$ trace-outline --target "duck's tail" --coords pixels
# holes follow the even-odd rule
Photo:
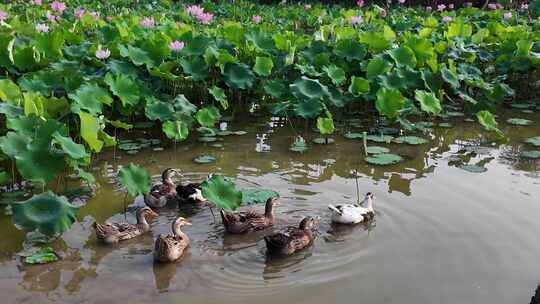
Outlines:
[[[329,207],[328,208],[332,211],[335,212],[340,215],[342,215],[342,211],[340,210],[336,207],[331,204],[327,206]]]

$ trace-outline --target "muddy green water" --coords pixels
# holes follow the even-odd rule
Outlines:
[[[120,153],[121,159],[113,161],[112,152],[101,154],[94,172],[101,186],[96,195],[81,208],[78,222],[52,245],[65,256],[63,260],[49,265],[25,266],[17,254],[25,249],[24,234],[11,225],[11,219],[0,210],[0,303],[311,303],[397,303],[402,304],[443,303],[528,303],[540,278],[540,161],[519,159],[520,151],[533,149],[522,142],[525,138],[540,135],[540,115],[516,112],[512,115],[536,121],[532,126],[516,127],[502,122],[501,127],[510,139],[507,143],[483,144],[486,133],[479,131],[477,124],[462,122],[461,118],[452,120],[457,126],[453,128],[435,128],[431,134],[422,135],[431,142],[420,146],[382,144],[407,157],[406,162],[386,167],[369,166],[361,160],[362,142],[335,135],[336,142],[331,145],[318,145],[302,155],[287,151],[295,135],[283,120],[258,117],[248,128],[232,124],[231,129],[249,131],[245,136],[224,136],[222,149],[193,141],[160,151],[144,150],[134,155]],[[153,175],[168,167],[179,167],[185,175],[184,180],[200,180],[211,171],[235,178],[239,187],[262,187],[278,190],[283,200],[277,211],[278,222],[276,228],[295,224],[306,215],[321,215],[320,234],[312,248],[285,259],[266,259],[262,233],[240,237],[224,235],[219,218],[215,224],[209,210],[192,207],[164,209],[152,224],[152,233],[111,248],[98,244],[91,226],[94,221],[124,220],[123,194],[115,184],[116,166],[133,162],[145,166]],[[376,221],[367,226],[337,227],[330,224],[326,204],[356,201],[354,169],[358,164],[360,192],[375,192]],[[160,233],[169,233],[170,223],[179,213],[189,218],[194,226],[183,229],[193,240],[186,258],[177,264],[155,265],[152,258],[153,238]],[[205,165],[194,164],[191,160],[202,152],[217,156],[217,162]],[[488,170],[483,173],[471,173],[457,167],[462,164],[474,164],[480,162]],[[128,207],[127,219],[132,222],[135,209],[144,203],[138,197]]]

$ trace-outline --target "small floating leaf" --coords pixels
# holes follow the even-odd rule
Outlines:
[[[443,122],[444,123],[440,123],[439,122],[438,127],[445,128],[451,128],[453,127],[452,124]]]
[[[482,173],[487,171],[487,168],[483,167],[484,166],[472,165],[463,165],[459,167],[459,168],[472,173]]]
[[[45,247],[40,249],[40,250],[33,254],[25,257],[25,263],[30,264],[44,264],[54,262],[58,260],[58,257],[54,251],[51,247]]]
[[[394,142],[399,143],[405,143],[411,145],[417,145],[424,144],[428,142],[426,139],[420,137],[414,136],[401,136],[394,139]]]
[[[448,115],[446,116],[455,117],[463,117],[465,114],[463,112],[451,111],[444,114]]]
[[[371,141],[383,143],[387,143],[391,142],[394,138],[393,136],[387,135],[369,135],[365,138],[369,141]]]
[[[527,109],[531,107],[534,107],[534,105],[532,104],[516,103],[515,104],[511,104],[510,107],[517,109]]]
[[[522,152],[521,155],[522,157],[527,158],[535,159],[540,158],[540,151],[524,151],[526,152]]]
[[[389,165],[398,163],[402,161],[404,159],[400,156],[395,154],[385,153],[381,153],[383,154],[376,154],[372,156],[365,158],[366,161],[371,164],[378,165]]]
[[[511,118],[507,120],[508,123],[513,125],[524,126],[530,125],[532,122],[531,120],[516,118]]]
[[[348,139],[360,139],[364,136],[360,133],[349,132],[344,134],[344,137]]]
[[[216,135],[221,136],[226,136],[233,135],[233,132],[226,130],[224,131],[218,131],[216,134]]]
[[[217,160],[216,159],[214,156],[202,154],[202,155],[197,156],[193,161],[196,163],[201,164],[206,164],[211,163]]]
[[[231,132],[235,135],[239,135],[239,136],[247,134],[247,132],[245,131],[233,131],[235,132]]]
[[[301,153],[306,152],[304,151],[308,150],[308,146],[306,142],[304,141],[298,141],[292,144],[291,145],[289,149],[290,149],[290,151]]]
[[[321,137],[317,138],[314,138],[312,141],[317,144],[332,144],[336,141],[332,138],[326,138]]]
[[[532,137],[525,140],[525,142],[531,144],[535,146],[540,146],[540,136],[535,136],[537,137]]]
[[[366,152],[369,154],[379,154],[388,153],[390,150],[388,148],[379,146],[369,146],[368,148],[367,146]]]
[[[213,142],[217,141],[217,138],[216,137],[206,136],[202,136],[198,138],[198,141],[201,142],[210,143],[208,142]]]
[[[264,189],[260,189],[256,188],[258,189],[245,189],[241,190],[242,196],[242,204],[257,204],[264,203],[270,198],[275,197],[279,197],[279,193],[273,190]]]
[[[217,148],[222,148],[223,146],[223,144],[219,143],[213,143],[209,145],[209,146]]]

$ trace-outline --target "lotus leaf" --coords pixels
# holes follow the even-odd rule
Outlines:
[[[146,99],[147,101],[145,109],[145,113],[147,118],[151,120],[155,120],[166,121],[174,118],[175,112],[173,105],[170,103],[164,102],[152,97]]]
[[[378,76],[383,74],[387,72],[391,69],[392,65],[392,64],[385,60],[384,58],[380,57],[375,57],[369,61],[367,65],[366,76],[368,80],[372,80]]]
[[[402,66],[407,66],[411,68],[415,68],[417,63],[417,62],[415,54],[412,49],[411,49],[407,46],[403,45],[403,46],[394,49],[388,52],[389,54],[396,63],[397,65]]]
[[[89,154],[87,154],[84,146],[76,143],[69,137],[62,136],[59,132],[55,132],[53,135],[54,140],[61,146],[62,150],[72,158],[75,159],[79,159],[84,158],[89,156]]]
[[[513,125],[522,126],[526,126],[532,124],[532,121],[527,119],[513,118],[511,118],[507,120],[508,123]]]
[[[363,138],[363,134],[361,133],[360,133],[349,132],[344,134],[344,137],[348,139],[359,139]]]
[[[365,79],[360,77],[352,76],[351,79],[351,83],[348,89],[348,91],[352,94],[357,97],[370,91],[370,86],[369,81]]]
[[[394,118],[398,115],[399,111],[405,107],[405,99],[398,90],[384,88],[380,88],[377,94],[376,107],[379,112],[380,113],[390,118]]]
[[[525,141],[525,142],[535,146],[540,146],[540,136],[536,136],[536,137],[527,138]]]
[[[0,100],[10,103],[12,105],[20,105],[22,101],[22,95],[20,90],[18,86],[9,79],[0,79]]]
[[[186,97],[182,94],[179,94],[174,100],[174,105],[176,112],[182,115],[190,116],[194,114],[197,110],[197,107],[188,101]]]
[[[319,81],[302,76],[302,77],[289,86],[293,93],[297,98],[307,100],[312,100],[321,99],[329,95],[328,88],[320,83]]]
[[[187,125],[182,121],[175,120],[177,121],[166,121],[162,126],[163,131],[168,138],[177,141],[185,140],[188,136],[189,132],[189,129]]]
[[[353,39],[343,39],[338,41],[334,49],[334,53],[338,56],[347,59],[348,61],[357,60],[359,61],[363,59],[366,53],[365,47],[361,44]]]
[[[121,44],[118,48],[122,57],[126,57],[130,59],[132,63],[136,65],[137,66],[145,65],[149,67],[153,67],[154,63],[149,54],[149,53],[139,48],[129,45],[126,47],[122,45]]]
[[[496,131],[497,133],[501,133],[501,132],[497,127],[498,124],[495,120],[494,116],[489,111],[485,110],[476,113],[476,116],[479,122],[486,130],[491,131]]]
[[[119,171],[119,179],[121,183],[126,189],[130,195],[135,196],[142,195],[146,193],[150,190],[150,186],[151,180],[149,175],[147,171],[143,168],[130,162],[130,164],[122,167]]]
[[[382,154],[376,154],[372,156],[364,158],[369,164],[378,165],[389,165],[398,163],[404,160],[401,156],[394,154],[384,153],[380,153]]]
[[[218,208],[230,210],[235,210],[242,202],[242,192],[236,190],[233,182],[225,179],[222,176],[216,175],[209,179],[205,181],[201,184],[202,194],[206,198]]]
[[[366,150],[367,153],[370,154],[379,154],[388,153],[390,150],[388,148],[377,146],[368,146]]]
[[[80,112],[79,115],[81,123],[80,128],[81,137],[86,141],[91,149],[95,152],[100,152],[104,144],[101,140],[98,139],[98,133],[101,129],[97,118],[96,118],[91,115],[84,112]]]
[[[134,127],[132,126],[134,125],[130,124],[117,120],[108,120],[108,121],[113,127],[122,129],[126,130],[130,130]]]
[[[472,164],[470,165],[461,165],[459,168],[466,171],[473,173],[482,173],[487,171],[487,168],[486,168],[482,166]]]
[[[255,77],[247,65],[243,64],[226,64],[223,75],[224,75],[224,79],[228,86],[232,88],[239,89],[247,89],[251,87],[255,78]]]
[[[216,159],[215,157],[210,155],[202,154],[193,159],[194,162],[200,164],[206,164],[211,163],[216,161]]]
[[[214,142],[218,140],[216,137],[208,136],[202,136],[198,138],[198,141],[201,142],[205,143]]]
[[[437,114],[441,112],[442,108],[439,100],[435,95],[434,93],[429,92],[422,90],[416,90],[415,95],[415,99],[420,102],[421,107],[422,111],[429,113]]]
[[[313,100],[302,101],[296,104],[294,110],[295,114],[306,119],[310,118],[314,118],[316,117],[322,112],[323,108],[323,104],[318,100],[315,99]]]
[[[318,137],[320,138],[316,138],[312,139],[312,142],[316,144],[332,144],[336,141],[332,138],[328,138]]]
[[[219,109],[214,106],[210,106],[200,109],[196,114],[196,118],[200,125],[210,128],[214,126],[217,121],[221,116]]]
[[[243,189],[241,190],[242,196],[242,205],[258,204],[262,204],[266,203],[267,200],[274,197],[279,197],[279,193],[273,190],[255,188],[257,189]]]
[[[367,135],[366,138],[366,140],[371,141],[383,143],[387,143],[391,142],[394,138],[393,136],[387,135]]]
[[[262,76],[269,76],[271,73],[272,69],[274,65],[272,59],[269,57],[256,57],[255,66],[254,64],[253,70],[257,75]]]
[[[397,143],[405,143],[411,145],[417,145],[424,144],[428,142],[426,139],[420,137],[414,136],[402,136],[395,138],[393,141]]]
[[[226,110],[229,106],[228,102],[227,97],[224,92],[224,90],[216,86],[214,86],[208,89],[209,93],[213,96],[216,101],[219,101],[223,109]]]
[[[96,115],[102,112],[102,104],[111,105],[113,100],[107,91],[95,84],[84,84],[73,93],[68,94],[69,98],[73,100],[72,109],[73,112],[77,113],[84,110],[93,115]]]
[[[319,117],[317,120],[317,127],[320,133],[323,134],[332,134],[334,131],[334,123],[332,118],[324,117]]]
[[[183,58],[180,63],[184,72],[192,77],[194,81],[198,81],[205,80],[209,76],[209,72],[208,67],[205,61],[202,57],[193,57],[191,58]]]
[[[455,75],[456,74],[447,68],[442,68],[441,71],[441,75],[444,81],[446,81],[452,88],[457,89],[460,87],[459,78]]]
[[[287,87],[283,82],[275,80],[272,80],[267,83],[264,87],[265,92],[268,94],[273,97],[278,98],[284,95],[287,91]]]
[[[58,196],[52,192],[48,191],[34,196],[24,202],[12,204],[13,217],[12,218],[16,226],[29,231],[35,230],[47,236],[56,236],[68,230],[76,220],[76,215],[78,208],[69,203],[66,197]]]
[[[323,67],[323,70],[331,80],[334,85],[338,86],[345,82],[346,78],[346,76],[345,71],[341,68],[335,65],[330,65]]]
[[[295,152],[302,153],[308,150],[308,146],[306,142],[304,141],[297,141],[292,144],[291,145],[289,149],[290,151]]]

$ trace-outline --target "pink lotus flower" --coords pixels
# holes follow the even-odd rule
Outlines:
[[[365,5],[364,0],[359,0],[356,2],[357,6],[362,7]]]
[[[78,19],[79,19],[85,14],[85,10],[83,9],[78,9],[74,12],[74,16]]]
[[[50,6],[53,11],[58,11],[61,15],[66,8],[66,6],[63,2],[55,1],[51,3]]]
[[[312,8],[311,4],[305,4],[304,7],[307,11],[308,10]]]
[[[380,11],[380,16],[384,18],[387,17],[387,11],[383,9]]]
[[[448,9],[453,10],[454,8],[454,3],[453,5],[452,3],[448,5]]]
[[[202,13],[196,16],[196,17],[200,23],[205,24],[209,24],[212,20],[214,15],[210,13]]]
[[[426,6],[426,11],[428,12],[432,12],[432,7],[430,6]]]
[[[3,21],[7,20],[8,15],[7,12],[0,10],[0,22],[5,22]]]
[[[503,18],[506,20],[508,20],[512,18],[512,14],[511,12],[507,12],[503,14]]]
[[[192,5],[186,7],[186,13],[191,16],[197,16],[204,13],[204,9],[198,5]]]
[[[524,11],[528,10],[528,4],[526,3],[522,3],[520,9]]]
[[[446,9],[446,5],[444,4],[441,4],[437,5],[437,10],[441,12],[445,10]]]
[[[107,16],[106,19],[109,23],[110,22],[113,20],[113,17],[111,16]]]
[[[145,17],[140,21],[140,25],[144,28],[153,28],[155,26],[155,22],[153,18],[154,17]]]
[[[362,16],[352,16],[350,19],[351,24],[354,25],[359,25],[363,20]]]
[[[42,0],[33,0],[33,2],[32,0],[33,4],[38,5],[42,5]]]
[[[170,50],[174,52],[178,52],[183,49],[185,45],[184,42],[179,41],[175,40],[175,41],[170,42],[168,46]]]
[[[260,15],[256,15],[252,17],[252,22],[256,24],[258,24],[262,21],[262,17]]]
[[[454,19],[450,16],[444,16],[442,19],[443,22],[450,22]]]
[[[407,1],[405,0],[399,0],[397,1],[401,4],[403,4]]]
[[[489,9],[492,10],[496,10],[498,7],[496,3],[489,3],[488,6]]]
[[[95,56],[99,59],[105,59],[109,58],[111,54],[110,50],[106,49],[105,50],[101,49],[101,46],[99,46],[95,53]]]
[[[37,24],[35,27],[36,31],[40,33],[45,33],[49,31],[49,26],[45,24]]]
[[[56,16],[47,11],[46,13],[46,17],[50,22],[54,22],[60,19],[60,17],[58,16]]]

